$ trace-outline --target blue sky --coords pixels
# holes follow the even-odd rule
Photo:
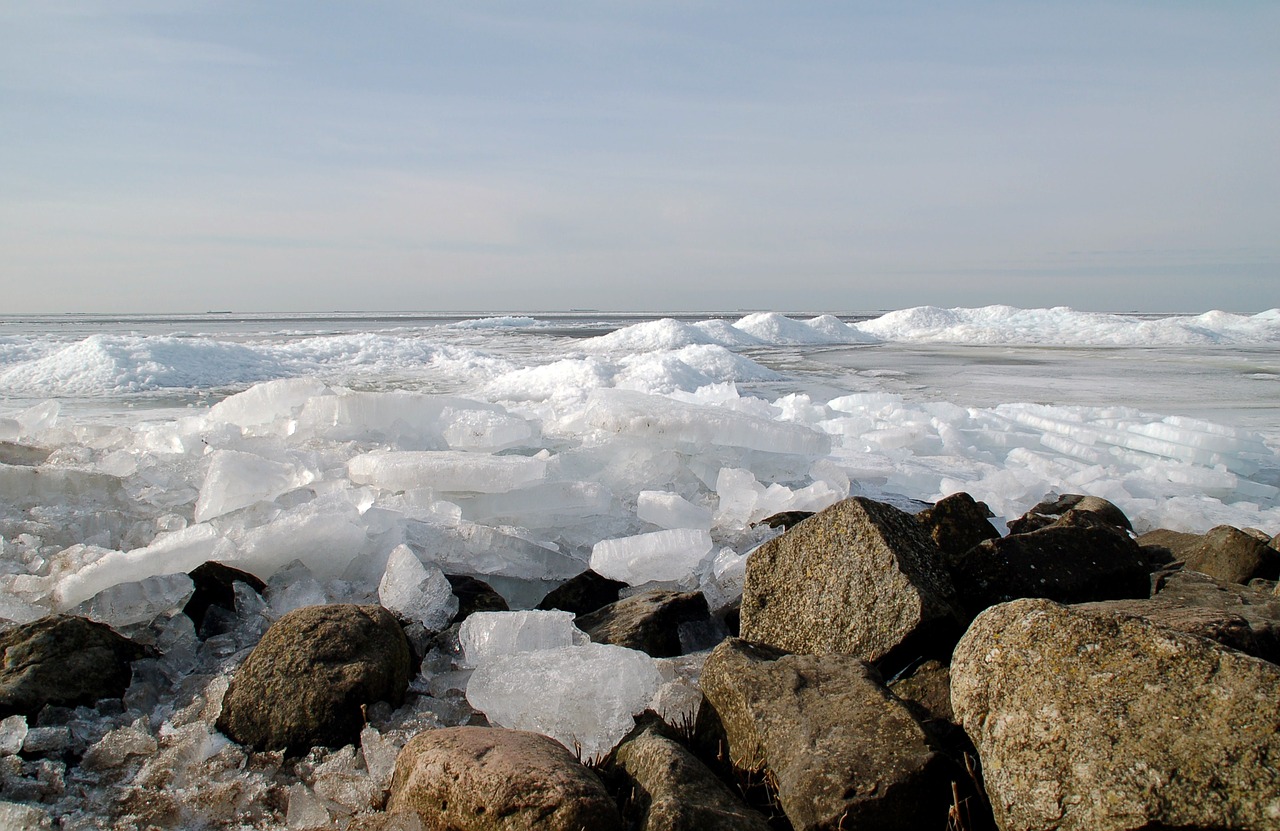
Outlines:
[[[990,304],[1160,311],[1256,311],[1280,305],[1280,3],[796,2],[257,2],[0,0],[0,285],[4,312],[658,309],[854,310]]]

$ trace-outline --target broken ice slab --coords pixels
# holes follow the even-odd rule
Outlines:
[[[437,492],[486,493],[502,493],[531,485],[546,478],[547,463],[545,458],[517,456],[495,456],[457,451],[374,451],[352,458],[348,464],[348,475],[354,483],[372,485],[387,490],[398,491],[430,487]]]
[[[540,732],[553,738],[586,760],[603,758],[634,726],[634,715],[643,711],[650,703],[663,680],[653,659],[641,652],[611,645],[591,643],[508,655],[484,663],[472,674],[467,690],[467,701],[485,714],[492,723],[503,727]]]
[[[20,752],[28,732],[27,720],[25,715],[13,715],[0,720],[0,756],[14,755]]]
[[[712,512],[707,508],[693,504],[678,494],[659,491],[646,490],[639,493],[637,499],[637,516],[642,520],[666,529],[688,528],[710,531],[712,522]]]
[[[410,620],[419,621],[428,630],[439,631],[447,627],[459,608],[459,602],[443,572],[433,564],[424,564],[408,546],[401,544],[392,551],[378,588],[379,602],[386,608]]]
[[[85,617],[108,625],[117,630],[138,624],[147,623],[162,615],[181,609],[194,591],[194,584],[191,578],[184,573],[151,576],[143,580],[116,584],[105,589],[80,605],[74,612]]]
[[[673,529],[602,541],[593,546],[590,562],[591,569],[602,576],[622,581],[634,586],[649,582],[669,582],[681,580],[695,573],[712,548],[711,536],[707,531],[692,529]]]
[[[0,501],[9,512],[53,505],[74,504],[84,511],[92,506],[105,507],[123,506],[126,500],[121,480],[111,475],[74,469],[44,466],[36,467],[0,464]]]
[[[269,501],[289,491],[314,481],[315,477],[312,472],[291,464],[276,462],[251,453],[232,450],[218,450],[211,454],[208,468],[195,508],[194,520],[198,523],[262,501]]]
[[[230,423],[244,428],[270,424],[278,419],[289,417],[309,399],[326,393],[328,389],[324,383],[310,378],[288,378],[257,384],[244,391],[228,397],[212,407],[207,414],[208,421]]]
[[[339,576],[361,550],[367,539],[366,529],[348,494],[337,492],[330,496],[302,504],[281,513],[266,524],[250,528],[229,529],[226,537],[236,545],[237,553],[222,560],[265,579],[295,559],[301,560],[313,571],[318,579],[327,580]]]
[[[468,408],[460,410],[448,406],[441,415],[441,434],[451,450],[482,452],[494,452],[510,448],[529,446],[536,436],[534,426],[524,419],[498,410]]]
[[[775,421],[719,407],[691,404],[660,396],[619,389],[594,390],[580,418],[582,427],[598,430],[608,435],[621,435],[642,438],[662,446],[693,446],[715,445],[806,456],[816,459],[830,452],[830,439],[826,434],[796,423]]]
[[[491,412],[506,415],[501,406],[455,396],[435,395],[402,391],[385,392],[346,392],[336,395],[323,395],[308,400],[298,416],[296,438],[301,439],[316,437],[336,441],[369,441],[384,442],[406,449],[442,449],[448,445],[442,431],[458,420],[460,414],[467,411]]]
[[[467,663],[478,666],[504,656],[524,652],[572,646],[586,642],[587,636],[573,624],[574,614],[563,611],[516,611],[512,612],[476,612],[466,618],[460,627],[459,638]]]
[[[590,517],[610,515],[614,510],[613,495],[608,488],[598,483],[583,481],[544,482],[506,493],[484,494],[458,500],[464,515],[473,521],[491,523],[495,521],[509,522],[530,528],[547,528]]]
[[[508,526],[496,527],[463,521],[454,526],[407,520],[403,525],[404,539],[417,550],[430,552],[432,558],[445,572],[475,575],[508,577],[531,581],[565,580],[585,570],[586,564],[570,554],[562,552],[555,543],[539,539],[525,530]]]

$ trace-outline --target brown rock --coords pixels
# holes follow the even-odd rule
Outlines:
[[[588,614],[617,601],[621,590],[626,587],[627,583],[606,578],[589,569],[567,581],[547,594],[539,603],[536,608],[540,610],[557,610],[570,611],[576,616]]]
[[[886,504],[855,496],[834,505],[756,549],[748,559],[741,613],[741,637],[797,653],[841,653],[872,661],[894,662],[921,654],[948,654],[960,631],[954,591],[941,561],[941,553],[913,516]]]
[[[998,538],[1000,534],[989,521],[992,512],[986,505],[973,499],[969,494],[961,492],[949,496],[917,514],[916,519],[931,537],[943,554],[949,561],[958,559],[971,548],[985,540]]]
[[[303,607],[287,614],[270,627],[236,673],[226,695],[217,726],[229,738],[257,749],[286,749],[291,753],[302,753],[314,746],[340,747],[357,742],[364,723],[362,708],[381,700],[399,706],[408,685],[411,663],[410,648],[395,617],[381,606],[333,605]]]
[[[919,707],[918,715],[923,715],[929,719],[950,722],[955,721],[950,699],[950,667],[937,660],[931,660],[924,663],[907,676],[895,680],[889,684],[890,691],[901,699]]]
[[[1023,516],[1009,523],[1010,534],[1028,533],[1052,525],[1064,514],[1069,511],[1092,514],[1105,524],[1126,532],[1133,531],[1130,520],[1118,507],[1109,501],[1100,497],[1075,494],[1065,494],[1039,503]]]
[[[710,624],[710,614],[706,600],[701,592],[678,592],[662,590],[651,590],[623,599],[576,619],[576,625],[596,643],[612,644],[642,651],[654,657],[673,657],[683,653],[680,632],[682,624]]]
[[[509,611],[509,606],[505,599],[486,582],[469,575],[455,575],[445,574],[446,578],[450,583],[453,594],[459,599],[459,609],[451,623],[460,623],[474,612]]]
[[[1201,572],[1225,581],[1243,584],[1253,578],[1276,579],[1280,560],[1275,550],[1270,548],[1267,543],[1250,534],[1230,526],[1218,526],[1206,533],[1198,544],[1184,554],[1185,567],[1190,570]]]
[[[859,659],[842,655],[793,655],[765,646],[730,638],[717,647],[708,658],[700,680],[708,703],[723,727],[732,764],[746,771],[766,767],[777,783],[778,801],[795,829],[875,828],[883,831],[944,827],[950,795],[949,763],[932,748],[927,734],[907,708],[886,689],[875,670]]]
[[[617,809],[598,777],[579,763],[560,743],[539,734],[497,728],[463,727],[434,730],[419,734],[400,752],[393,777],[387,813],[415,812],[429,831],[580,831],[586,829],[609,831],[623,827]]]
[[[952,698],[954,710],[979,750],[987,791],[1000,828],[1069,831],[1132,831],[1157,828],[1280,829],[1280,698],[1280,667],[1205,640],[1126,615],[1086,611],[1038,599],[1024,599],[992,607],[977,618],[957,647],[952,661]]]

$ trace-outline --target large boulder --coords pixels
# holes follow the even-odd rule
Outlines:
[[[34,718],[45,705],[65,706],[92,705],[101,699],[121,698],[132,681],[131,662],[145,657],[147,650],[104,624],[69,615],[55,615],[0,632],[0,719],[16,714]]]
[[[950,561],[958,559],[967,551],[985,540],[998,538],[1000,534],[990,522],[991,511],[985,504],[974,500],[968,493],[960,492],[949,496],[917,514],[916,519],[935,542],[942,553]]]
[[[679,592],[663,590],[651,590],[623,599],[576,619],[577,627],[587,633],[593,642],[616,645],[645,652],[654,657],[673,657],[684,653],[680,632],[683,624],[710,626],[711,620],[708,605],[702,592]]]
[[[1254,578],[1276,579],[1280,574],[1280,555],[1266,540],[1231,526],[1216,526],[1204,535],[1181,533],[1160,529],[1146,533],[1137,539],[1140,544],[1161,546],[1170,550],[1175,560],[1181,560],[1187,569],[1203,573],[1224,581],[1244,584]]]
[[[948,653],[961,631],[953,588],[936,545],[912,515],[886,504],[855,496],[836,504],[757,548],[748,558],[741,612],[741,637],[796,653],[839,653],[890,665],[902,656]]]
[[[627,583],[605,577],[589,569],[565,582],[547,594],[535,608],[539,610],[557,610],[568,611],[577,616],[588,614],[617,601],[623,588],[627,588]]]
[[[771,827],[761,814],[749,808],[685,747],[670,737],[660,723],[645,726],[621,744],[615,752],[615,764],[633,783],[643,814],[640,820],[640,831],[767,831]]]
[[[1195,636],[1178,632],[1134,616],[1066,607],[1041,599],[1022,599],[990,608],[976,619],[955,650],[952,665],[952,701],[955,712],[979,751],[987,790],[999,827],[1024,831],[1126,831],[1157,828],[1234,829],[1280,829],[1280,667]]]
[[[334,604],[299,608],[281,618],[270,627],[236,673],[227,692],[217,726],[227,737],[255,748],[302,753],[314,746],[339,747],[357,742],[364,722],[362,709],[380,700],[399,706],[407,689],[411,666],[410,649],[400,625],[389,611],[377,605]]]
[[[397,758],[387,813],[415,812],[426,828],[435,831],[542,831],[621,830],[622,822],[615,805],[598,777],[574,758],[561,744],[541,734],[487,727],[460,727],[435,730],[419,734],[406,745]]]
[[[1220,580],[1197,572],[1183,570],[1155,575],[1155,593],[1148,599],[1105,601],[1080,605],[1083,609],[1133,614],[1162,625],[1211,639],[1230,647],[1275,663],[1280,663],[1280,599],[1275,594]]]
[[[1043,500],[1021,517],[1012,521],[1008,525],[1011,534],[1028,533],[1055,524],[1068,512],[1090,514],[1102,523],[1126,532],[1133,531],[1130,520],[1115,504],[1101,497],[1073,494],[1067,494]]]
[[[1150,565],[1141,548],[1127,535],[1114,529],[1087,523],[1045,527],[1036,531],[985,541],[972,549],[952,566],[952,579],[969,618],[989,606],[1017,598],[1038,597],[1065,603],[1147,597],[1150,592]]]
[[[732,638],[712,650],[700,678],[707,702],[723,730],[732,763],[746,772],[766,769],[776,782],[778,802],[795,829],[875,828],[884,831],[944,827],[950,798],[950,763],[932,747],[928,735],[904,704],[887,691],[878,673],[863,660],[843,655],[797,655]]]

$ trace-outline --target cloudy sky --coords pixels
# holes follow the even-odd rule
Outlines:
[[[159,0],[0,0],[0,312],[647,309],[875,310],[910,306],[1063,305],[1096,310],[1256,311],[1280,305],[1280,4],[1272,2],[756,2],[749,0],[518,2]]]

